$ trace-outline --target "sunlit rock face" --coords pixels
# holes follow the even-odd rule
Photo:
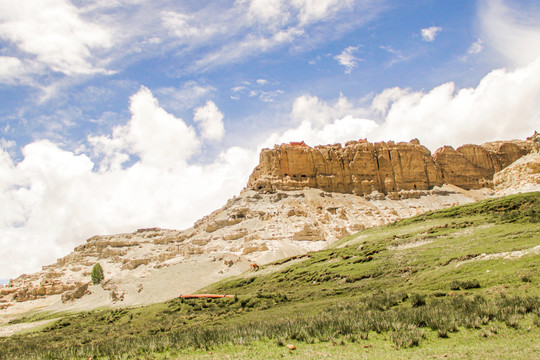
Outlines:
[[[317,188],[328,192],[349,193],[359,195],[368,195],[375,191],[386,194],[403,190],[428,190],[444,184],[452,184],[468,190],[492,186],[493,175],[530,151],[532,147],[531,141],[492,142],[481,145],[465,145],[456,149],[446,146],[437,150],[433,156],[430,151],[415,139],[408,143],[353,141],[344,144],[310,147],[302,143],[279,144],[272,149],[263,149],[260,155],[260,162],[250,177],[247,187],[254,190],[272,192],[280,190],[296,190],[306,188]]]

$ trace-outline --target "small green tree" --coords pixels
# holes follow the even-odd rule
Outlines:
[[[93,284],[95,285],[101,283],[104,279],[103,269],[99,263],[96,263],[93,267],[91,273],[91,279]]]

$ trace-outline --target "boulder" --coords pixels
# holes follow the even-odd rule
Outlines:
[[[68,301],[72,301],[76,299],[78,299],[84,296],[88,291],[88,287],[90,283],[86,283],[76,288],[75,290],[62,293],[61,299],[63,303],[67,302]]]

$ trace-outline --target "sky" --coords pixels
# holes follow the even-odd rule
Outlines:
[[[224,0],[213,1],[123,0],[21,0],[17,2],[0,0],[0,262],[0,280],[36,271],[62,257],[93,235],[128,232],[147,227],[183,229],[222,205],[244,187],[262,148],[290,141],[304,141],[310,145],[337,143],[366,138],[370,141],[408,141],[416,137],[433,152],[439,147],[527,137],[540,127],[540,4],[533,0],[486,0],[472,1],[422,0],[399,1],[371,0]]]

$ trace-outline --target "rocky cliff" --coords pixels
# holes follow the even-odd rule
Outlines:
[[[116,304],[129,305],[162,301],[199,288],[218,280],[247,270],[252,262],[263,264],[286,257],[321,249],[336,240],[365,228],[385,224],[428,211],[471,202],[490,194],[483,191],[468,192],[455,187],[447,186],[425,191],[400,191],[400,200],[394,200],[379,193],[364,197],[351,194],[331,193],[316,189],[308,189],[267,193],[246,189],[220,209],[196,222],[194,227],[183,231],[154,228],[138,230],[132,233],[92,237],[70,254],[43,268],[40,272],[21,276],[0,289],[0,308],[26,309],[26,303],[42,304],[53,300],[57,302],[55,309],[65,309],[75,305],[83,295],[88,307]],[[99,262],[104,269],[106,282],[100,286],[89,285],[92,266]]]
[[[456,149],[446,146],[437,150],[433,155],[415,139],[408,143],[353,141],[346,143],[344,147],[339,144],[335,145],[309,147],[302,142],[278,145],[271,149],[263,149],[260,155],[260,163],[251,175],[247,187],[254,190],[273,192],[279,190],[295,190],[307,187],[320,189],[331,192],[348,193],[359,195],[368,195],[375,191],[384,194],[396,193],[402,190],[426,190],[445,184],[452,184],[468,190],[492,186],[493,175],[532,150],[532,140],[519,141],[492,142],[481,145],[465,145]]]
[[[218,280],[247,270],[253,261],[261,264],[323,248],[338,239],[367,227],[385,224],[428,211],[475,201],[497,194],[491,186],[494,173],[506,167],[517,158],[538,160],[538,154],[519,158],[540,143],[539,136],[524,141],[494,142],[481,145],[466,145],[455,150],[449,147],[440,148],[433,155],[416,141],[405,143],[386,142],[373,144],[364,141],[311,148],[302,143],[276,146],[273,150],[266,149],[261,152],[261,161],[249,179],[248,187],[218,210],[196,222],[192,228],[186,230],[142,229],[132,233],[92,237],[69,254],[34,274],[21,276],[0,289],[0,324],[3,316],[36,308],[57,311],[73,309],[88,309],[101,306],[142,304],[167,300],[180,294],[197,290]],[[538,163],[517,161],[496,177],[496,186],[508,191],[519,191],[518,187],[533,182],[538,185]],[[91,268],[98,261],[105,271],[105,282],[100,285],[89,285]],[[525,167],[528,175],[523,175]]]

